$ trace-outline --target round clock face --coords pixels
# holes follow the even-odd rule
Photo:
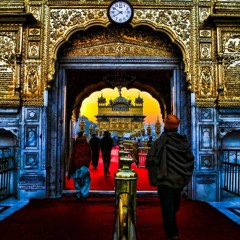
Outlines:
[[[108,12],[108,16],[110,20],[116,23],[122,24],[131,21],[131,20],[133,16],[133,8],[129,2],[122,0],[118,0],[113,2],[109,5]]]

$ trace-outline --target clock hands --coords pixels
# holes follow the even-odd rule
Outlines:
[[[118,11],[119,12],[123,12],[121,11],[115,7],[113,7],[113,9]]]
[[[115,17],[120,14],[122,14],[122,12],[119,12],[116,14],[112,16]]]
[[[117,11],[118,11],[118,13],[112,16],[114,17],[118,15],[119,14],[123,14],[123,11],[121,11],[118,9],[114,7],[112,8]]]

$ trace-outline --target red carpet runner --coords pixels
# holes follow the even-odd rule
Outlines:
[[[112,149],[110,170],[111,174],[110,176],[104,176],[103,164],[101,154],[100,155],[99,160],[99,164],[97,169],[94,169],[92,165],[90,167],[91,182],[91,186],[90,190],[114,190],[115,179],[114,178],[114,174],[118,169],[118,146],[117,148]],[[137,190],[156,190],[156,188],[149,185],[148,179],[147,170],[146,168],[137,168],[135,164],[132,164],[131,167],[133,169],[137,172],[138,176],[137,185]],[[66,189],[71,190],[75,189],[73,184],[73,180],[72,179],[68,180],[70,181],[66,180]]]
[[[60,199],[46,199],[42,200],[32,199],[29,204],[17,212],[0,222],[0,228],[1,240],[96,240],[112,240],[114,221],[114,205],[115,201],[113,197],[90,197],[86,200],[81,201],[77,201],[72,197],[64,197]],[[180,211],[178,215],[179,231],[179,240],[234,240],[239,239],[240,233],[240,226],[230,220],[224,215],[208,204],[204,202],[183,199]],[[137,197],[137,223],[136,228],[138,240],[165,240],[163,229],[158,197]]]

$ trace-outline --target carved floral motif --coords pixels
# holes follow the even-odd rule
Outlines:
[[[39,28],[29,28],[29,34],[30,38],[32,36],[40,36],[41,34],[41,29]]]
[[[223,47],[223,53],[235,53],[240,52],[240,32],[230,32],[224,31],[226,32],[222,32],[222,37],[223,43],[222,41]]]
[[[11,97],[11,102],[17,103],[13,100],[13,96],[17,97],[17,94],[15,94],[16,78],[16,50],[17,32],[15,31],[4,31],[0,32],[0,97],[1,99],[5,99]],[[1,103],[6,104],[8,103],[5,103],[1,101]]]
[[[211,59],[211,44],[207,43],[203,43],[205,44],[200,44],[200,49],[201,59]]]
[[[33,94],[38,90],[39,74],[38,72],[39,70],[37,66],[30,66],[27,70],[27,77],[28,91]]]
[[[199,15],[199,20],[202,24],[204,21],[205,20],[206,20],[210,14],[210,8],[200,8]]]
[[[53,44],[57,41],[59,40],[72,28],[80,27],[82,24],[82,28],[86,23],[89,23],[89,21],[97,20],[97,19],[101,20],[103,16],[106,18],[106,12],[103,12],[103,10],[95,9],[52,9],[50,15],[50,40],[51,44]]]
[[[203,29],[205,30],[200,30],[200,37],[208,38],[212,36],[212,34],[211,30],[207,30]]]
[[[208,95],[212,95],[213,84],[212,77],[212,68],[209,66],[205,66],[200,69],[200,76],[201,88],[200,95],[204,96]]]
[[[166,29],[171,29],[177,37],[178,38],[184,43],[186,48],[189,49],[190,35],[190,21],[191,11],[189,10],[166,9],[154,9],[142,10],[142,9],[136,11],[136,21],[140,22],[144,20],[146,23],[146,19],[157,27],[160,26],[164,26],[168,28]]]
[[[226,68],[230,68],[235,67],[240,65],[240,32],[227,31],[223,31],[222,34],[222,42],[223,60],[223,64],[225,67]]]
[[[16,33],[14,32],[0,32],[0,60],[4,62],[8,65],[13,69],[15,68],[15,64],[16,44]]]
[[[40,42],[29,42],[28,45],[29,43],[28,50],[29,48],[28,53],[29,58],[39,58],[40,54]]]
[[[50,35],[49,52],[53,54],[55,53],[58,43],[64,40],[71,31],[76,31],[76,29],[83,29],[94,21],[95,23],[99,21],[103,24],[108,22],[107,18],[106,9],[52,9],[50,13]],[[146,24],[146,20],[157,28],[161,26],[161,30],[165,30],[165,32],[171,32],[172,37],[177,39],[182,42],[186,51],[187,56],[185,56],[186,59],[190,59],[188,55],[190,51],[190,21],[191,11],[182,9],[181,10],[171,9],[166,10],[162,9],[136,9],[133,21],[133,23],[141,24],[142,20]],[[55,60],[49,62],[48,78],[51,82],[54,72],[54,66]],[[124,51],[127,49],[123,48],[121,49]],[[51,58],[54,59],[52,54]]]
[[[41,16],[41,7],[39,6],[32,6],[31,5],[30,10],[34,17],[38,20],[40,20]]]
[[[50,16],[50,40],[51,44],[53,44],[65,35],[72,28],[80,25],[85,26],[92,20],[100,20],[102,21],[107,19],[106,10],[100,9],[52,9]],[[161,25],[165,25],[175,33],[181,41],[188,45],[190,40],[190,10],[175,10],[171,9],[167,10],[153,9],[140,10],[136,10],[135,19],[136,22],[148,19],[148,21],[157,26]]]
[[[240,32],[238,31],[232,31],[232,29],[229,29],[229,31],[223,31],[221,32],[222,42],[222,53],[223,51],[222,58],[223,67],[224,85],[224,96],[231,101],[236,100],[240,98],[240,83],[239,85],[240,77]]]
[[[94,27],[96,28],[91,28],[85,31],[84,34],[81,32],[75,35],[60,49],[59,54],[65,56],[120,56],[151,56],[174,57],[181,57],[181,53],[178,47],[171,42],[169,38],[166,37],[166,35],[160,32],[155,32],[148,28],[144,27],[136,29],[129,27],[123,27],[125,28],[118,27],[100,28]]]

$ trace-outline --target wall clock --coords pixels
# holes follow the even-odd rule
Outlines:
[[[118,24],[122,24],[130,22],[132,20],[134,13],[134,11],[132,5],[126,0],[115,0],[109,5],[107,13],[108,15],[109,20],[113,22]]]

